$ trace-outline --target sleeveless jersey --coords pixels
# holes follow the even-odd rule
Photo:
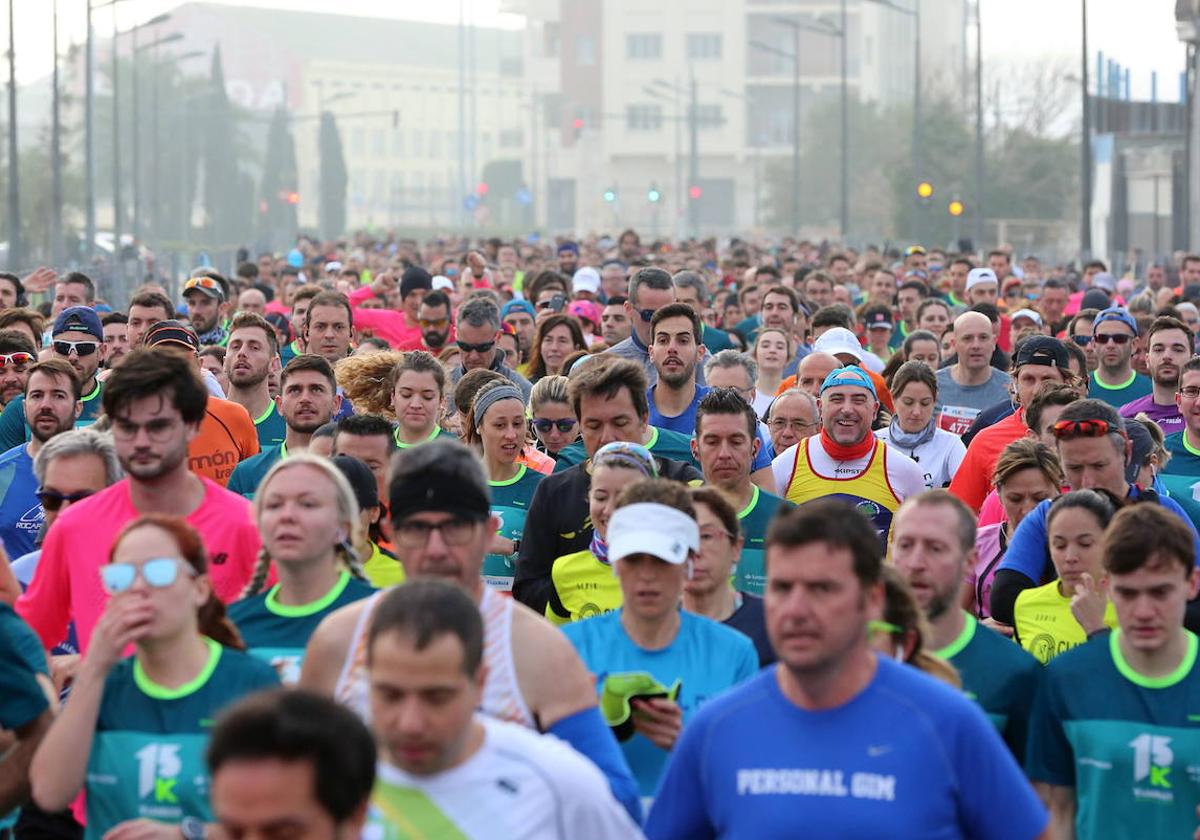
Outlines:
[[[484,661],[487,671],[480,711],[493,717],[519,724],[531,729],[537,729],[536,722],[520,691],[513,656],[512,627],[513,601],[485,586],[479,606],[484,626]],[[369,598],[355,628],[344,665],[334,690],[335,699],[352,709],[367,723],[371,722],[367,668],[367,642],[370,620],[383,592],[379,592]]]
[[[786,500],[798,505],[814,499],[828,497],[839,498],[852,504],[870,518],[881,536],[886,537],[893,517],[902,501],[893,488],[888,477],[887,461],[888,457],[887,444],[881,440],[876,441],[873,452],[864,469],[855,475],[842,478],[821,476],[813,466],[810,450],[811,443],[820,437],[808,437],[799,442],[794,465],[785,496]]]

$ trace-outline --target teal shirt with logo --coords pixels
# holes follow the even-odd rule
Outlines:
[[[293,685],[298,681],[308,640],[323,618],[341,607],[366,597],[377,591],[366,581],[353,578],[347,571],[343,571],[334,586],[321,598],[304,605],[285,605],[278,602],[279,584],[267,591],[231,604],[227,613],[240,632],[250,654],[272,666],[283,683]]]
[[[651,426],[651,439],[644,445],[656,457],[665,458],[687,464],[699,469],[699,464],[695,459],[691,450],[691,436],[667,429]],[[556,457],[554,472],[558,473],[587,460],[587,454],[582,442],[578,441],[562,449]]]
[[[519,542],[522,537],[529,506],[538,483],[543,479],[544,475],[521,464],[514,478],[502,481],[489,481],[492,496],[491,511],[500,521],[499,536]],[[482,572],[484,582],[489,586],[508,593],[512,590],[517,554],[504,555],[490,553],[485,556]]]
[[[972,615],[964,613],[964,627],[958,638],[935,654],[955,667],[962,679],[964,693],[978,704],[993,723],[1019,762],[1025,753],[1031,707],[1043,670],[1041,664],[1017,644],[987,627],[981,627]]]
[[[225,648],[206,638],[210,653],[208,664],[192,682],[173,690],[151,682],[133,656],[116,665],[105,682],[85,780],[87,815],[85,840],[97,840],[119,823],[141,817],[175,825],[188,815],[211,823],[213,817],[209,802],[209,777],[204,757],[212,725],[224,707],[248,694],[280,684],[271,666],[241,652]]]
[[[769,524],[781,505],[792,507],[791,503],[777,496],[764,492],[754,485],[751,499],[745,508],[738,513],[744,544],[734,576],[734,587],[740,591],[760,597],[765,593],[765,538]]]
[[[1094,370],[1089,377],[1088,398],[1099,399],[1118,409],[1127,403],[1146,396],[1152,393],[1153,386],[1151,379],[1132,370],[1129,380],[1116,386],[1102,383]]]
[[[1120,652],[1120,630],[1115,630],[1056,657],[1046,667],[1032,713],[1026,763],[1030,779],[1076,789],[1076,837],[1080,840],[1187,837],[1197,828],[1196,808],[1200,794],[1200,670],[1196,665],[1198,638],[1189,632],[1185,657],[1174,673],[1153,679],[1135,672]]]
[[[258,487],[271,468],[278,461],[286,457],[287,451],[284,442],[262,451],[258,454],[250,457],[236,465],[226,488],[231,492],[237,493],[248,499],[253,500]]]
[[[264,452],[270,448],[276,447],[285,441],[287,429],[286,424],[274,401],[271,401],[267,410],[259,417],[253,420],[260,447],[260,452]]]
[[[1186,430],[1165,436],[1164,445],[1171,457],[1161,469],[1162,475],[1172,475],[1193,477],[1195,481],[1200,480],[1200,450],[1192,446],[1186,439]],[[1171,495],[1176,495],[1173,487]]]

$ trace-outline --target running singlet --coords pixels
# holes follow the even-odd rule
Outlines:
[[[901,456],[889,452],[887,444],[878,439],[864,468],[852,475],[837,477],[838,473],[846,473],[849,469],[832,460],[820,445],[813,447],[812,442],[820,438],[815,436],[803,439],[798,445],[791,476],[786,487],[785,499],[796,505],[819,498],[831,497],[840,499],[853,505],[872,520],[878,533],[884,537],[888,534],[893,516],[900,506],[902,499],[893,488],[888,475],[888,459]],[[924,488],[923,474],[920,474],[920,487]],[[819,460],[825,462],[819,466],[814,461]]]
[[[775,495],[760,491],[759,486],[753,486],[752,498],[744,509],[738,512],[744,543],[734,576],[734,587],[740,591],[762,597],[765,587],[765,536],[770,522],[781,505],[792,506]]]
[[[513,724],[481,716],[476,719],[485,727],[485,738],[478,750],[459,766],[430,776],[416,776],[380,761],[363,836],[364,840],[419,840],[423,838],[442,840],[526,840],[573,837],[602,840],[625,840],[641,836],[626,811],[611,797],[606,779],[593,764],[562,741]]]
[[[495,718],[512,722],[536,730],[536,722],[520,691],[513,657],[512,628],[513,601],[485,586],[479,606],[484,626],[484,660],[487,670],[480,711]],[[376,593],[367,600],[352,637],[346,660],[334,690],[335,699],[352,709],[367,723],[371,722],[368,679],[366,663],[368,631],[372,615],[382,593]]]
[[[1196,827],[1196,805],[1200,800],[1200,773],[1196,768],[1200,747],[1200,668],[1196,668],[1197,637],[1188,632],[1186,653],[1176,672],[1159,678],[1147,678],[1133,670],[1120,651],[1120,629],[1059,656],[1047,666],[1032,715],[1027,768],[1032,780],[1075,788],[1077,840],[1189,837]]]
[[[560,615],[548,601],[545,611],[546,618],[558,626],[614,611],[620,608],[623,602],[623,594],[612,566],[599,560],[589,549],[560,557],[555,560],[551,572],[552,581],[561,606],[567,611],[567,616]]]
[[[1055,657],[1087,641],[1087,634],[1071,613],[1071,597],[1060,593],[1057,579],[1041,586],[1024,589],[1018,594],[1014,608],[1014,635],[1019,644],[1044,665]],[[1118,627],[1116,612],[1112,602],[1108,601],[1105,608],[1104,623],[1108,628]]]
[[[491,513],[500,519],[499,536],[518,542],[522,537],[529,505],[538,484],[545,475],[521,465],[513,478],[503,481],[489,481],[491,492]],[[511,592],[517,556],[516,552],[509,555],[487,554],[484,559],[482,574],[485,585],[503,592]]]
[[[205,639],[210,651],[208,664],[192,682],[173,690],[153,683],[143,673],[135,657],[128,657],[116,665],[105,683],[88,765],[85,785],[87,812],[85,840],[98,840],[114,826],[126,820],[146,818],[175,825],[188,815],[211,823],[207,772],[204,755],[214,720],[225,706],[245,695],[279,684],[272,668],[246,654],[221,647],[216,641]]]
[[[247,652],[271,665],[285,685],[293,685],[298,682],[307,642],[323,618],[341,607],[371,595],[375,591],[368,582],[351,578],[350,572],[343,571],[334,586],[321,598],[304,605],[283,605],[278,602],[279,583],[264,592],[229,605],[228,615],[237,627],[246,645]]]

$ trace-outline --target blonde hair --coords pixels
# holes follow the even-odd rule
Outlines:
[[[344,397],[352,403],[358,413],[378,414],[390,420],[396,419],[393,407],[392,373],[404,360],[404,354],[393,351],[382,352],[351,356],[339,360],[335,367],[338,385],[343,389]]]
[[[277,475],[285,470],[300,466],[308,466],[321,472],[334,487],[339,516],[346,527],[346,538],[334,545],[335,553],[352,576],[359,579],[365,579],[360,559],[352,546],[366,545],[366,539],[355,494],[344,474],[334,466],[330,460],[300,451],[276,462],[261,481],[255,494],[254,507],[256,525],[261,522],[266,487]],[[264,541],[259,553],[254,572],[241,597],[249,597],[259,593],[265,584],[272,559]]]

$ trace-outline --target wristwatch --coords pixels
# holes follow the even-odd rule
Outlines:
[[[205,840],[207,835],[207,824],[202,820],[192,816],[188,816],[183,818],[179,826],[184,840]]]

